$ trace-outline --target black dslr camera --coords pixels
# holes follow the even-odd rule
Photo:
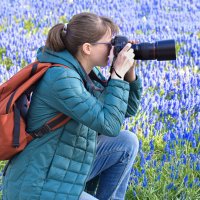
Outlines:
[[[158,41],[154,43],[146,43],[132,44],[131,48],[133,48],[135,56],[134,59],[137,60],[153,60],[157,59],[159,61],[172,60],[176,60],[176,56],[175,41],[173,40],[165,40],[161,41]],[[128,42],[128,38],[127,37],[118,35],[113,38],[111,42],[114,47],[114,54],[115,58],[116,58],[118,54],[124,47]]]

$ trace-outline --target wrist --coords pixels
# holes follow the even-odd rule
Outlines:
[[[130,76],[126,75],[125,74],[124,80],[128,81],[126,82],[131,82],[136,80],[136,75],[134,74]]]
[[[136,80],[136,74],[134,69],[131,69],[125,74],[124,79],[125,80],[128,82],[131,82]]]
[[[121,77],[123,78],[119,78],[114,72],[111,74],[111,78],[114,79],[123,80],[125,78]]]
[[[123,80],[124,79],[124,75],[119,74],[113,66],[111,69],[111,78],[113,78]]]

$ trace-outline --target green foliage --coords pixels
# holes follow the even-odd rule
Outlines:
[[[137,30],[135,31],[136,35],[140,35],[143,34],[142,30]]]
[[[142,149],[145,159],[150,151],[150,146],[149,144],[150,140],[154,140],[154,150],[152,156],[150,160],[146,161],[143,167],[141,165],[141,158],[142,157],[138,156],[134,165],[134,168],[138,170],[142,175],[139,177],[132,177],[134,178],[138,178],[138,184],[134,186],[134,182],[130,185],[126,195],[126,200],[146,199],[149,200],[155,199],[160,200],[183,200],[187,200],[200,199],[200,188],[193,183],[195,178],[200,178],[200,173],[195,170],[197,165],[190,157],[191,154],[197,154],[200,148],[200,144],[195,148],[192,147],[191,142],[186,141],[185,146],[181,145],[182,140],[177,138],[176,140],[165,143],[162,138],[166,130],[164,127],[160,134],[152,134],[156,132],[154,127],[154,123],[149,125],[150,133],[147,138],[143,136],[142,130],[139,126],[138,131],[137,133],[139,140],[142,140]],[[175,153],[174,155],[171,155],[166,152],[165,148],[167,144],[170,144],[171,149],[173,149]],[[185,154],[187,162],[183,164],[183,159],[180,155]],[[146,173],[147,186],[143,186],[144,176]],[[188,180],[185,185],[184,181],[186,174],[188,176]],[[162,157],[165,153],[166,157],[166,161],[162,161]],[[171,184],[171,188],[168,188],[170,184]],[[145,170],[145,173],[141,172]],[[156,161],[156,165],[154,164]]]
[[[24,19],[19,19],[15,16],[13,16],[13,18],[16,24],[17,24],[22,20]]]
[[[11,69],[10,68],[13,64],[12,60],[8,57],[6,57],[3,59],[2,60],[2,55],[5,54],[6,54],[6,49],[4,48],[0,48],[0,63],[1,65],[5,65],[7,70]]]
[[[13,64],[12,60],[10,58],[6,57],[2,62],[1,64],[5,65],[7,70],[11,69],[10,68]]]
[[[7,161],[0,161],[0,171],[2,171]]]
[[[59,21],[60,23],[64,23],[64,24],[69,22],[67,21],[69,20],[67,20],[65,15],[59,17]]]
[[[4,25],[0,25],[0,32],[4,30],[5,29]]]
[[[177,56],[180,50],[184,45],[183,43],[179,43],[177,44],[176,45],[176,50]]]
[[[23,68],[28,65],[28,62],[23,59],[22,58],[21,65],[22,69]]]
[[[34,25],[32,21],[30,20],[32,19],[27,19],[29,20],[24,20],[24,29],[28,31],[31,31],[34,27]]]
[[[0,25],[0,32],[5,31],[6,31],[6,30],[8,26],[8,20],[5,16]]]
[[[0,48],[0,61],[2,59],[2,55],[6,53],[6,48]]]
[[[197,31],[197,36],[200,41],[200,30],[198,33]]]
[[[45,27],[45,29],[44,27],[42,32],[44,35],[48,35],[48,33],[50,29],[50,27]]]

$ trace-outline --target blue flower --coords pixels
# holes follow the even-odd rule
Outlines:
[[[154,151],[155,147],[154,146],[154,140],[151,140],[149,144],[150,146],[150,151]]]
[[[137,177],[135,177],[134,180],[134,184],[136,187],[139,183],[139,181]]]
[[[170,190],[174,188],[174,183],[172,182],[165,187],[167,188],[165,189]]]
[[[180,158],[182,158],[182,163],[186,165],[187,162],[187,158],[185,154],[181,154]]]
[[[159,174],[156,179],[156,181],[160,181],[161,175],[162,174]]]
[[[136,197],[137,195],[135,190],[133,190],[133,197]]]
[[[140,166],[143,167],[144,167],[145,163],[146,163],[145,159],[144,154],[143,152],[140,152]]]
[[[196,171],[200,171],[200,162],[197,162],[196,165]]]
[[[147,187],[148,185],[148,181],[146,176],[145,175],[143,181],[142,185],[143,187]]]
[[[184,183],[185,187],[187,187],[188,181],[188,176],[187,174],[184,178]]]
[[[162,159],[163,162],[166,162],[166,154],[163,154]]]

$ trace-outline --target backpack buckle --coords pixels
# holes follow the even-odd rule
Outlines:
[[[40,138],[47,133],[51,131],[51,129],[49,125],[47,124],[44,125],[39,129],[31,133],[28,133],[34,138]]]

